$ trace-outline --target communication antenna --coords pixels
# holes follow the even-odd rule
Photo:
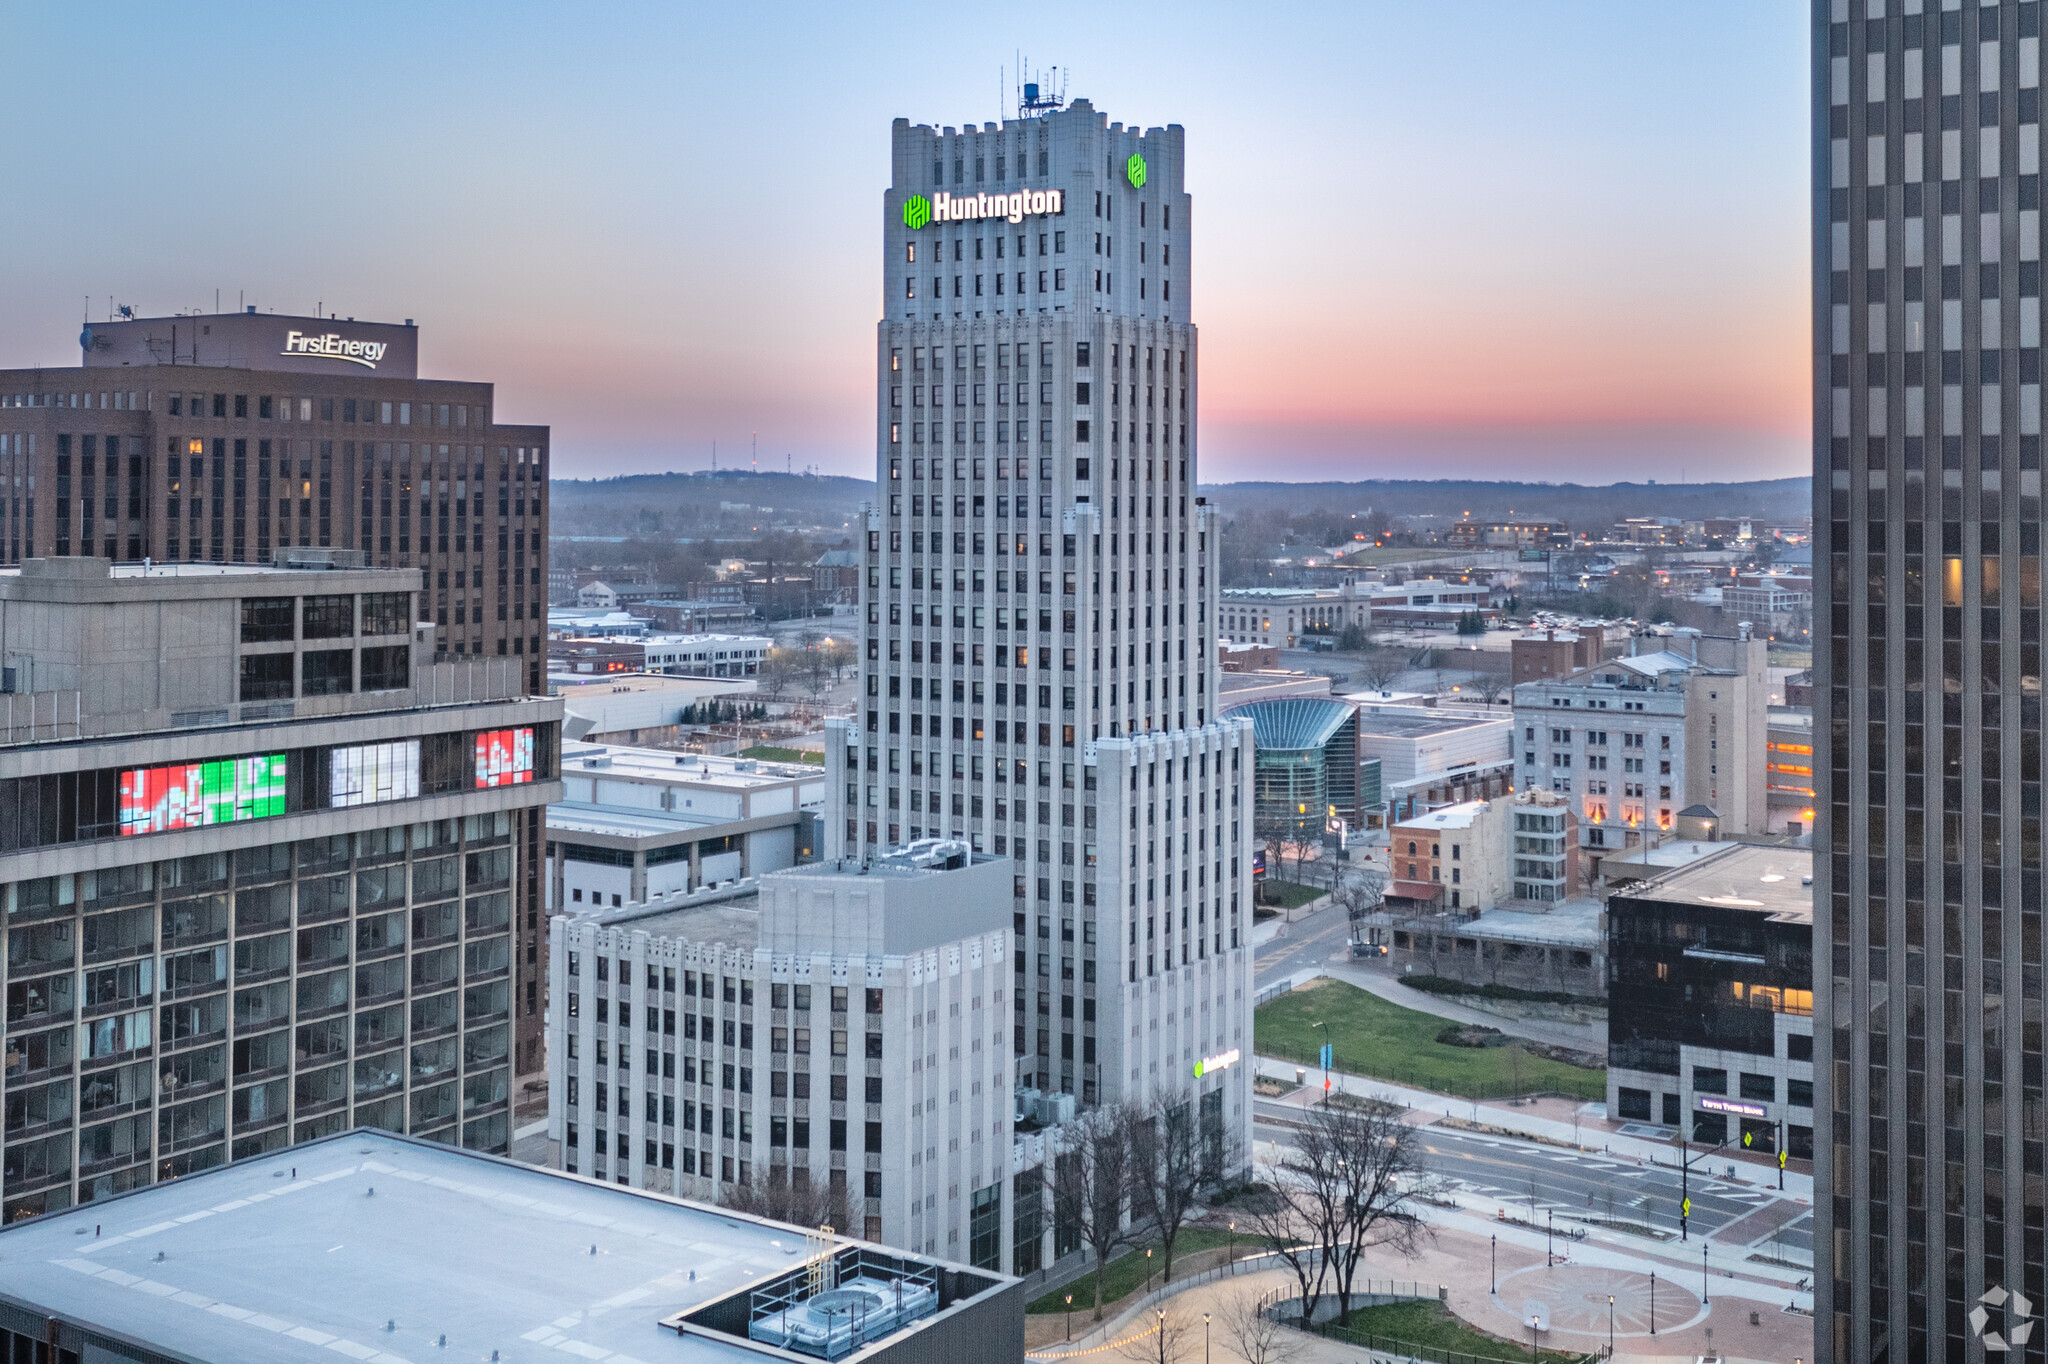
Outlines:
[[[1052,67],[1043,72],[1032,72],[1027,59],[1019,57],[1021,88],[1017,103],[1017,113],[1019,118],[1037,118],[1058,110],[1064,105],[1066,98],[1066,75],[1059,67]]]

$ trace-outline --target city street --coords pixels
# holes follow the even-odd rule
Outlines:
[[[1460,1131],[1432,1120],[1424,1135],[1429,1168],[1464,1207],[1490,1214],[1503,1205],[1510,1216],[1541,1226],[1553,1215],[1561,1228],[1590,1222],[1634,1224],[1670,1234],[1669,1243],[1644,1238],[1642,1249],[1676,1253],[1681,1180],[1677,1170],[1485,1133]],[[1711,1157],[1697,1165],[1688,1186],[1693,1206],[1687,1229],[1694,1238],[1705,1232],[1722,1244],[1733,1234],[1739,1244],[1753,1245],[1766,1254],[1773,1245],[1797,1252],[1792,1258],[1804,1260],[1811,1256],[1811,1215],[1807,1206],[1754,1187],[1732,1184],[1703,1173],[1713,1162]],[[1258,1099],[1255,1103],[1255,1135],[1263,1159],[1271,1144],[1293,1145],[1289,1121],[1298,1121],[1299,1106]]]

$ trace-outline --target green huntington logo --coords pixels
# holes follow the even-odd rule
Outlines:
[[[909,197],[904,204],[903,215],[905,226],[912,230],[922,229],[931,219],[931,204],[929,199],[920,193]]]
[[[1147,167],[1145,161],[1141,155],[1133,153],[1126,164],[1126,172],[1129,183],[1134,188],[1143,188],[1147,178]]]

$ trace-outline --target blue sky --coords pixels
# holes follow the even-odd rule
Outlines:
[[[1808,455],[1805,6],[1780,0],[1422,4],[955,7],[458,4],[50,6],[0,1],[11,61],[0,91],[0,145],[10,189],[0,207],[0,365],[73,363],[80,309],[117,300],[153,314],[223,304],[420,321],[426,373],[497,381],[502,417],[553,424],[559,474],[699,468],[758,437],[762,466],[872,472],[873,330],[881,303],[880,208],[893,117],[953,125],[999,117],[1003,76],[1021,50],[1117,121],[1185,125],[1197,212],[1193,313],[1202,330],[1203,476],[1757,477],[1804,472]]]

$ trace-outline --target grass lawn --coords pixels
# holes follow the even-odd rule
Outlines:
[[[1103,1301],[1105,1309],[1136,1291],[1143,1292],[1149,1274],[1144,1245],[1111,1259],[1103,1273]],[[1092,1312],[1094,1297],[1094,1273],[1086,1273],[1070,1283],[1030,1302],[1025,1311],[1036,1314],[1066,1312],[1065,1295],[1072,1292],[1074,1313],[1085,1318]],[[1247,1255],[1257,1249],[1247,1236],[1234,1237],[1228,1231],[1193,1227],[1184,1229],[1176,1239],[1175,1252],[1176,1270],[1192,1253],[1236,1242]],[[1158,1241],[1147,1242],[1155,1254],[1149,1262],[1154,1288],[1164,1259]]]
[[[1435,1015],[1404,1008],[1347,983],[1324,978],[1264,1004],[1255,1012],[1255,1046],[1260,1053],[1315,1066],[1326,1031],[1335,1051],[1337,1069],[1441,1093],[1480,1098],[1503,1097],[1548,1090],[1594,1099],[1605,1095],[1605,1070],[1590,1070],[1527,1054],[1516,1046],[1473,1048],[1446,1045],[1435,1040],[1448,1021]]]
[[[1274,879],[1270,879],[1260,883],[1260,897],[1263,902],[1282,909],[1290,909],[1304,905],[1328,893],[1321,887]]]
[[[822,765],[825,759],[822,751],[794,749],[768,745],[757,745],[739,752],[738,757],[777,762]]]
[[[1461,1354],[1473,1364],[1480,1360],[1528,1361],[1527,1341],[1515,1343],[1471,1327],[1436,1301],[1423,1300],[1354,1310],[1349,1327],[1329,1326],[1324,1330],[1331,1338],[1350,1341],[1377,1350],[1397,1350],[1430,1359],[1434,1354],[1457,1359]],[[1540,1359],[1557,1364],[1572,1364],[1588,1357],[1577,1352],[1541,1351]]]

